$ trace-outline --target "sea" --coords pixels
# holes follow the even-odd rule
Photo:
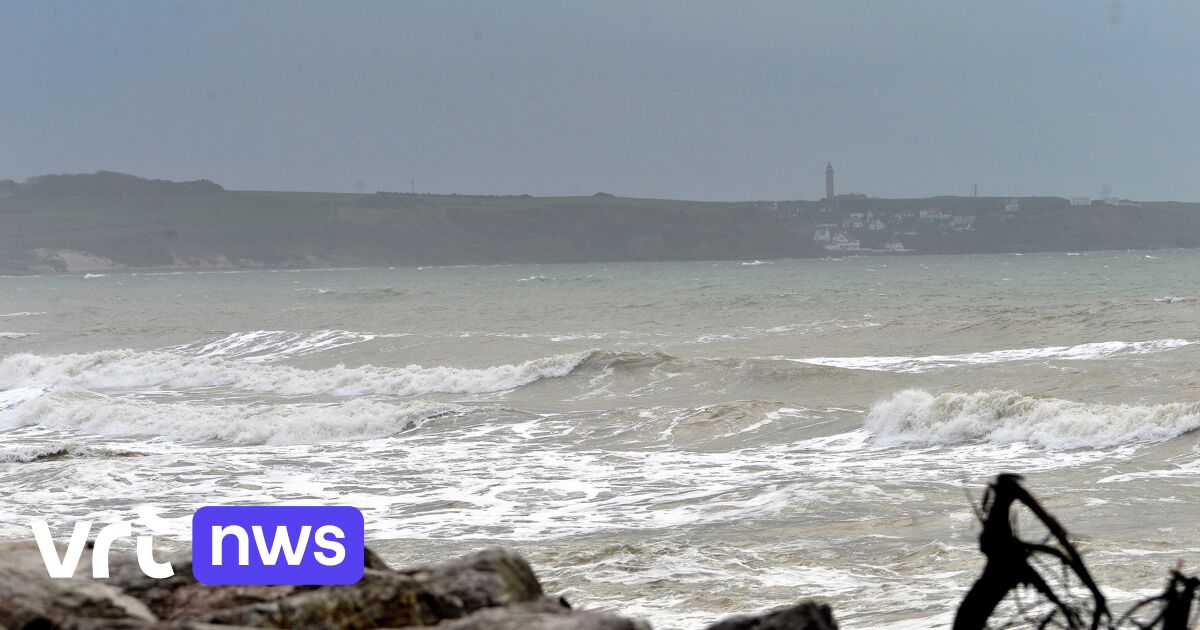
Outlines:
[[[65,538],[75,520],[129,521],[164,544],[189,540],[191,512],[206,504],[350,504],[365,513],[368,544],[395,567],[433,561],[498,544],[527,556],[547,588],[576,605],[645,618],[661,629],[698,629],[727,614],[765,610],[812,598],[829,603],[844,628],[944,628],[981,567],[976,507],[989,478],[1015,472],[1069,530],[1113,603],[1131,602],[1162,587],[1171,568],[1200,569],[1200,251],[1170,250],[962,256],[879,256],[805,260],[56,275],[0,278],[0,539],[30,538],[30,521],[44,518]]]

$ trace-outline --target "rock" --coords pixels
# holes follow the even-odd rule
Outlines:
[[[785,608],[757,615],[739,615],[726,618],[708,627],[707,630],[837,630],[838,627],[829,606],[808,601]]]
[[[165,580],[144,577],[132,552],[112,552],[107,580],[91,579],[91,553],[83,554],[73,579],[49,579],[35,542],[0,543],[0,630],[62,629],[67,630],[231,630],[251,628],[304,628],[348,630],[434,626],[447,630],[651,630],[647,623],[604,612],[573,610],[564,599],[546,597],[530,565],[516,552],[495,548],[429,566],[400,571],[392,570],[368,549],[363,579],[350,586],[209,586],[198,583],[192,574],[190,551],[159,556],[172,564],[175,574]],[[837,626],[797,626],[822,630]],[[743,626],[771,628],[783,626]]]
[[[543,596],[541,586],[528,563],[517,553],[501,549],[489,549],[469,556],[419,569],[401,572],[367,569],[359,582],[353,585],[323,587],[289,595],[277,600],[223,609],[194,617],[198,622],[279,628],[334,628],[351,630],[372,628],[433,625],[444,620],[461,618],[476,610],[538,600]]]
[[[574,610],[559,600],[544,599],[536,602],[517,604],[504,607],[483,609],[458,620],[440,623],[437,630],[650,630],[649,624],[640,620],[635,620],[608,613]]]
[[[166,579],[147,578],[141,571],[132,554],[114,555],[110,562],[110,578],[104,582],[117,587],[145,604],[160,619],[167,621],[192,618],[217,610],[279,600],[294,594],[315,589],[311,586],[206,586],[196,581],[191,570],[192,563],[190,551],[183,551],[160,558],[172,564],[176,574]],[[365,568],[383,571],[391,570],[371,549],[365,549]]]
[[[157,621],[156,616],[140,601],[123,593],[119,588],[90,579],[91,563],[82,559],[76,573],[80,577],[65,579],[50,579],[36,544],[31,541],[0,544],[0,627],[17,628],[144,628]]]
[[[310,586],[207,586],[196,581],[192,573],[191,555],[189,551],[184,551],[159,558],[171,563],[176,573],[165,580],[145,577],[132,554],[114,555],[110,560],[110,577],[102,582],[116,587],[145,604],[160,619],[166,621],[192,618],[216,610],[278,600],[298,592],[313,590]]]

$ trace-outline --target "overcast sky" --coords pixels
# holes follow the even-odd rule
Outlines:
[[[724,200],[820,198],[827,160],[837,169],[839,191],[898,197],[969,193],[974,182],[982,195],[1100,195],[1107,185],[1117,197],[1200,200],[1200,2],[834,1],[826,2],[512,2],[482,2],[303,3],[11,2],[0,4],[0,179],[104,169],[169,179],[209,178],[233,189],[352,191],[408,190],[414,178],[417,191],[541,195],[609,193],[636,196]]]

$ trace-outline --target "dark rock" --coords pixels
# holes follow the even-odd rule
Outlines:
[[[50,579],[36,545],[31,541],[0,544],[0,627],[17,628],[143,628],[157,621],[156,617],[142,602],[121,592],[119,588],[89,578],[91,567],[85,556],[75,574],[84,578]]]
[[[166,621],[192,618],[216,610],[278,600],[298,592],[312,590],[316,587],[300,586],[209,586],[198,583],[192,573],[191,555],[189,551],[183,551],[159,558],[171,563],[175,572],[173,576],[163,579],[145,577],[132,554],[113,555],[110,561],[110,577],[102,582],[120,589],[126,594],[142,602],[160,619]]]
[[[192,564],[190,552],[184,551],[161,558],[172,563],[176,573],[168,579],[147,578],[131,555],[113,556],[110,565],[110,578],[104,582],[119,588],[125,593],[143,602],[159,618],[166,621],[193,618],[213,611],[279,600],[297,593],[313,590],[317,587],[284,585],[274,586],[206,586],[196,581],[191,570]],[[365,568],[381,571],[390,571],[387,565],[371,549],[365,549]]]
[[[443,620],[460,618],[480,609],[533,601],[542,598],[541,586],[529,565],[519,554],[501,549],[489,549],[470,556],[410,571],[398,572],[367,569],[359,582],[353,585],[325,587],[289,595],[278,600],[224,609],[197,616],[196,620],[210,623],[282,628],[335,628],[351,630],[372,628],[433,625]]]
[[[91,553],[84,553],[72,579],[50,579],[34,542],[0,543],[0,629],[98,630],[108,628],[135,630],[235,630],[239,628],[304,628],[348,630],[432,626],[452,630],[650,630],[647,623],[604,612],[575,610],[562,597],[547,597],[529,564],[518,553],[492,548],[461,558],[411,570],[393,571],[368,549],[363,580],[347,586],[206,586],[195,581],[188,550],[158,557],[171,563],[176,573],[165,580],[144,577],[132,552],[112,552],[107,580],[91,579]],[[831,626],[811,626],[820,630]]]
[[[793,606],[757,615],[741,615],[729,617],[709,626],[707,630],[837,630],[837,626],[829,606],[812,602],[802,602]]]
[[[574,610],[564,604],[561,597],[497,608],[483,609],[461,619],[442,623],[437,626],[439,630],[650,630],[650,625],[643,621],[631,619],[608,613]]]

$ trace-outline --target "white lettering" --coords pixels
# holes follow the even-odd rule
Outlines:
[[[312,528],[309,524],[301,527],[300,539],[294,548],[289,533],[285,525],[278,525],[269,550],[267,547],[262,526],[255,525],[252,528],[260,556],[264,565],[275,566],[281,549],[286,557],[288,565],[295,566],[300,564],[309,539]]]
[[[247,532],[241,526],[231,525],[226,527],[212,526],[212,545],[211,549],[213,566],[221,566],[223,562],[223,552],[222,545],[224,538],[228,535],[236,536],[238,547],[238,566],[249,566],[249,541]]]
[[[131,524],[127,522],[118,522],[103,527],[97,535],[93,547],[92,555],[93,577],[104,579],[109,577],[108,564],[110,547],[112,542],[119,537],[129,538],[132,534]]]
[[[170,577],[174,574],[173,567],[170,562],[157,562],[153,556],[153,536],[139,536],[137,540],[137,560],[142,573],[148,577],[158,579],[164,579]]]
[[[73,576],[86,544],[91,527],[91,521],[82,521],[75,524],[72,536],[62,559],[60,560],[47,523],[43,521],[33,521],[32,528],[36,542],[50,577],[56,579],[69,578]]]
[[[346,558],[345,546],[341,543],[327,541],[328,536],[341,540],[345,538],[344,532],[338,527],[331,525],[325,525],[317,529],[315,545],[333,553],[314,552],[314,556],[318,562],[325,566],[334,566],[339,564]]]

